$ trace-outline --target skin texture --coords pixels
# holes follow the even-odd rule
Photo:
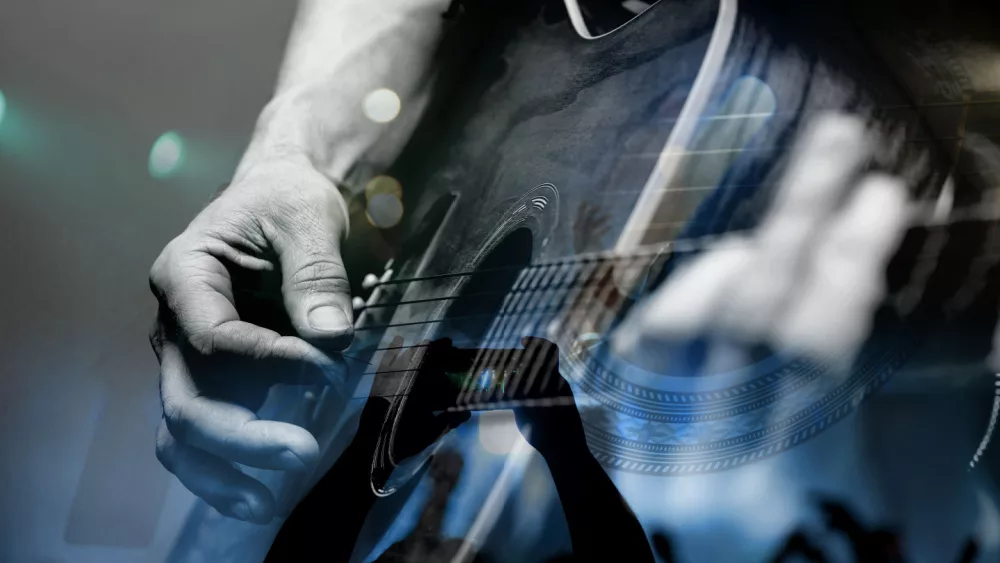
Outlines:
[[[426,104],[433,52],[442,32],[447,2],[432,0],[388,0],[381,3],[302,1],[276,93],[261,115],[253,137],[229,187],[219,195],[161,253],[150,271],[150,285],[161,306],[150,339],[161,365],[163,419],[157,433],[156,450],[159,461],[189,489],[227,516],[265,524],[274,517],[274,496],[264,485],[240,471],[233,463],[276,470],[309,470],[318,462],[318,443],[308,431],[290,424],[256,419],[255,410],[260,407],[270,384],[319,381],[342,384],[345,371],[338,353],[352,340],[352,306],[340,245],[349,228],[346,205],[339,190],[383,170],[403,147]],[[401,100],[402,112],[392,123],[374,123],[361,111],[364,95],[378,88],[392,88]]]

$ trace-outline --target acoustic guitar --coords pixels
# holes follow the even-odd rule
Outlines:
[[[383,434],[392,436],[420,368],[383,374],[374,367],[396,336],[408,347],[447,336],[458,349],[477,350],[443,410],[508,409],[515,401],[546,400],[515,389],[525,381],[508,380],[499,386],[492,368],[527,335],[550,339],[561,349],[560,366],[588,407],[583,417],[593,455],[610,469],[666,476],[732,469],[795,447],[835,424],[902,369],[940,370],[945,350],[968,360],[970,378],[991,382],[978,362],[987,354],[996,312],[996,228],[982,170],[959,158],[969,115],[992,111],[996,98],[960,90],[913,94],[873,41],[870,22],[857,22],[855,5],[832,3],[661,0],[636,15],[618,6],[603,24],[597,2],[565,5],[560,1],[466,2],[448,14],[458,21],[439,49],[442,69],[435,98],[402,158],[387,174],[401,182],[406,221],[378,237],[393,255],[380,272],[369,273],[357,262],[348,264],[358,294],[354,343],[345,353],[359,383],[352,391],[322,389],[278,399],[296,404],[292,420],[311,429],[332,460],[348,419],[344,405],[372,394],[394,400]],[[879,314],[876,331],[847,377],[831,377],[820,362],[761,349],[742,367],[718,373],[697,373],[672,365],[639,364],[613,355],[606,340],[618,321],[682,261],[712,246],[723,234],[753,229],[766,207],[793,142],[812,117],[830,109],[864,115],[888,143],[872,165],[907,177],[916,201],[947,202],[945,220],[913,227],[887,270],[891,298]],[[373,461],[373,488],[388,496],[419,469],[433,448],[404,467]],[[926,327],[972,327],[945,342],[944,336],[928,343]],[[934,69],[943,84],[962,83],[947,65]],[[302,494],[303,483],[287,483],[283,497],[289,502]],[[354,241],[356,256],[372,255],[364,241]]]

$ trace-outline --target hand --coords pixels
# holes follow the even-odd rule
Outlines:
[[[513,359],[514,368],[524,381],[519,388],[518,395],[511,398],[516,400],[524,396],[546,397],[552,400],[552,405],[525,406],[514,409],[516,425],[526,441],[548,460],[552,456],[567,457],[567,453],[587,452],[583,425],[570,387],[559,371],[559,351],[557,346],[548,340],[525,336],[522,340],[524,351]]]
[[[745,344],[766,344],[776,349],[803,354],[844,366],[849,365],[870,331],[875,310],[885,296],[885,266],[901,241],[909,220],[908,192],[902,179],[882,174],[860,174],[874,152],[863,120],[841,115],[829,115],[817,120],[798,145],[769,212],[753,236],[728,235],[717,245],[678,267],[643,306],[635,310],[613,337],[614,349],[626,357],[663,349],[672,344],[708,334]]]
[[[150,285],[161,307],[150,339],[161,366],[160,387],[164,415],[157,433],[157,455],[162,464],[193,492],[223,514],[260,523],[270,522],[274,514],[274,497],[263,484],[238,470],[234,463],[275,470],[302,470],[311,468],[318,458],[318,443],[307,430],[287,423],[259,420],[255,415],[272,383],[335,380],[343,373],[342,360],[330,353],[347,347],[352,337],[352,313],[348,283],[338,248],[347,228],[347,211],[340,193],[325,177],[304,163],[285,161],[261,164],[248,170],[197,216],[185,231],[166,246],[150,270]]]

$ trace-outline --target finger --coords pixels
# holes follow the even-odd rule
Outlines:
[[[720,309],[719,323],[726,332],[748,341],[761,340],[773,325],[796,281],[796,275],[812,244],[814,235],[835,212],[852,182],[872,154],[863,120],[846,115],[830,114],[817,119],[809,128],[793,152],[788,168],[779,185],[774,204],[755,235],[758,250],[753,259],[739,275],[739,281],[729,289],[725,306]]]
[[[263,484],[240,471],[230,463],[195,448],[179,444],[170,433],[165,420],[161,420],[157,433],[156,454],[159,461],[171,473],[191,492],[204,500],[223,515],[261,524],[271,521],[275,512],[275,501],[272,494]]]
[[[533,362],[538,364],[542,378],[538,387],[537,394],[544,398],[551,398],[558,391],[563,380],[559,371],[559,354],[558,349],[552,342],[541,338],[526,336],[521,339],[522,345],[526,348],[533,346],[537,347],[537,357]]]
[[[234,302],[230,276],[224,265],[212,255],[201,251],[175,251],[168,244],[168,248],[154,266],[150,275],[150,283],[162,304],[157,322],[159,326],[172,325],[172,330],[161,330],[155,346],[161,347],[164,339],[177,339],[182,335],[188,345],[201,354],[206,355],[222,352],[259,359],[270,358],[293,361],[303,361],[319,367],[331,380],[336,381],[346,371],[341,358],[332,359],[302,340],[294,337],[284,337],[275,332],[240,320]],[[163,334],[177,331],[181,334]]]
[[[303,428],[282,422],[260,420],[248,409],[201,395],[194,383],[176,344],[164,343],[161,358],[161,395],[165,419],[172,435],[183,444],[198,448],[227,460],[259,468],[303,470],[312,467],[318,458],[318,444],[313,436]]]
[[[213,328],[201,338],[212,343],[210,348],[201,347],[201,354],[227,353],[257,360],[256,366],[273,378],[293,384],[321,384],[325,383],[342,384],[347,371],[346,362],[341,355],[327,355],[312,345],[297,337],[283,336],[276,332],[239,320],[223,323]]]
[[[534,396],[541,387],[535,383],[540,383],[552,366],[550,348],[552,344],[547,340],[539,338],[524,337],[521,342],[524,347],[522,359],[519,363],[523,366],[522,385],[520,389],[515,390],[510,395],[515,398],[520,397],[529,398]]]
[[[292,324],[300,336],[316,343],[324,350],[342,350],[349,345],[353,337],[353,309],[351,304],[350,287],[340,254],[337,236],[331,232],[327,232],[320,226],[315,226],[291,234],[275,245],[281,265],[283,280],[282,288],[286,309]]]
[[[710,330],[723,296],[735,274],[742,269],[751,258],[753,250],[745,239],[732,238],[679,267],[650,298],[647,302],[639,306],[612,335],[612,346],[615,353],[625,357],[633,357],[643,351],[661,350],[666,344],[681,342],[694,338]]]
[[[900,242],[907,227],[907,189],[901,179],[880,174],[874,174],[864,178],[843,211],[820,238],[801,289],[786,313],[775,328],[773,338],[779,345],[839,363],[850,364],[870,332],[875,312],[886,293],[884,274],[888,262]]]
[[[233,300],[232,282],[228,271],[221,261],[211,254],[200,250],[177,249],[186,243],[176,241],[169,244],[154,264],[150,272],[150,286],[162,305],[160,311],[167,314],[159,321],[176,325],[172,328],[179,329],[186,335],[200,335],[221,323],[239,319]]]
[[[873,148],[863,121],[855,117],[843,114],[827,114],[815,119],[794,149],[787,170],[781,179],[775,201],[760,232],[763,237],[778,236],[784,222],[795,222],[805,215],[815,218],[827,217],[837,208],[844,194],[854,179],[873,154]]]

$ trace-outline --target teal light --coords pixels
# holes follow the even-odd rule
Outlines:
[[[150,152],[148,165],[150,176],[159,179],[166,178],[177,172],[183,166],[186,151],[184,139],[176,132],[170,131],[161,135],[153,144]]]
[[[4,93],[0,90],[0,124],[2,124],[6,110],[7,105],[6,100]]]

